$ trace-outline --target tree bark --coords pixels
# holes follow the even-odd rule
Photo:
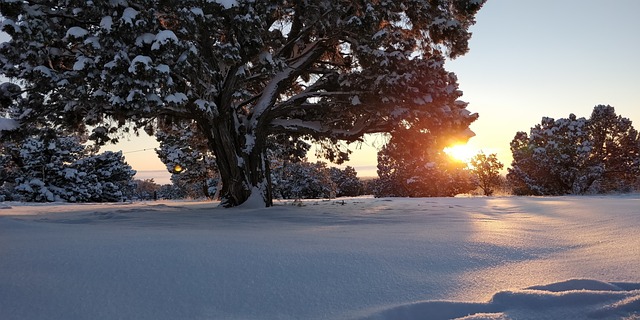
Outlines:
[[[246,149],[245,135],[237,134],[233,124],[220,122],[209,127],[207,131],[210,148],[216,153],[216,160],[222,184],[220,192],[220,198],[224,207],[235,207],[247,201],[253,192],[260,192],[260,196],[267,207],[272,205],[272,197],[268,163],[265,150],[265,137],[254,133],[255,145],[250,149]]]

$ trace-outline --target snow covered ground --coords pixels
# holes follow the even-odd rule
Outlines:
[[[286,201],[268,209],[239,208],[222,210],[213,202],[150,202],[129,204],[43,205],[0,203],[0,319],[451,319],[640,319],[640,194],[600,197],[531,197],[391,199],[358,198],[304,202],[302,207]]]

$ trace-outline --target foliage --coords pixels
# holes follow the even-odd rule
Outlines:
[[[355,169],[351,166],[347,166],[343,169],[336,168],[334,167],[330,168],[330,175],[332,180],[336,186],[336,197],[351,196],[358,196],[363,194],[364,188],[362,181],[357,177],[357,173]]]
[[[11,40],[0,45],[0,75],[18,80],[22,87],[20,94],[3,93],[2,100],[13,100],[16,118],[22,123],[51,123],[82,132],[92,128],[91,138],[102,144],[117,137],[118,132],[152,128],[163,122],[194,121],[205,137],[221,175],[224,206],[240,205],[258,188],[268,206],[271,202],[268,180],[269,160],[264,156],[268,137],[274,134],[299,137],[304,135],[324,143],[329,159],[339,161],[349,154],[339,147],[341,141],[357,141],[366,133],[390,132],[407,124],[427,130],[445,123],[466,126],[475,119],[457,99],[461,96],[455,75],[444,70],[445,57],[455,58],[467,52],[471,25],[485,0],[397,1],[356,1],[330,0],[308,1],[258,1],[242,0],[225,2],[198,0],[60,1],[26,1],[0,0],[0,13],[3,17],[2,30],[10,35]]]
[[[162,187],[155,182],[153,178],[147,179],[142,180],[138,179],[134,180],[133,183],[134,187],[131,194],[129,196],[134,199],[145,200],[157,200],[159,195],[158,193]]]
[[[84,146],[80,137],[64,135],[51,129],[42,129],[36,134],[25,137],[20,143],[10,142],[4,143],[0,157],[1,166],[0,171],[0,183],[8,197],[23,201],[38,202],[66,201],[73,202],[106,202],[121,201],[130,184],[135,171],[125,162],[121,152],[105,152],[101,154],[90,154],[91,149]]]
[[[629,119],[616,115],[612,106],[597,105],[594,109],[589,119],[579,118],[572,114],[568,118],[554,119],[546,117],[542,119],[541,123],[532,128],[529,135],[524,132],[518,132],[510,144],[514,160],[507,176],[509,182],[513,185],[515,194],[552,195],[592,193],[601,193],[615,191],[630,191],[640,174],[640,138]]]
[[[389,142],[378,154],[378,185],[373,195],[379,197],[430,197],[453,196],[471,191],[474,187],[471,181],[471,176],[466,168],[466,164],[454,160],[446,154],[443,150],[450,142],[441,138],[451,136],[445,133],[420,132],[410,129],[394,132]]]
[[[195,123],[176,122],[162,126],[156,131],[155,135],[160,145],[156,151],[161,161],[165,164],[168,171],[172,173],[171,179],[172,183],[180,188],[186,193],[185,196],[189,198],[214,198],[217,193],[217,186],[219,178],[215,157],[208,148],[206,138],[199,132]]]
[[[494,192],[496,187],[501,184],[500,170],[505,166],[497,159],[496,153],[487,155],[483,153],[479,153],[472,158],[469,163],[471,172],[474,176],[476,185],[483,190],[484,195],[491,196]]]
[[[282,166],[272,170],[272,179],[274,183],[273,190],[275,198],[290,199],[308,199],[331,198],[335,197],[336,193],[336,185],[331,179],[331,174],[325,163],[321,162],[312,163],[305,161],[297,162],[284,162]]]

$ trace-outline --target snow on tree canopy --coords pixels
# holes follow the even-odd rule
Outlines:
[[[578,118],[572,113],[568,118],[555,119],[543,116],[540,123],[531,128],[530,133],[518,132],[510,144],[514,160],[507,177],[514,186],[514,193],[519,194],[550,195],[577,194],[631,191],[640,174],[640,137],[629,120],[615,114],[613,107],[601,105],[595,107],[590,119]]]
[[[16,129],[19,127],[19,123],[16,121],[12,119],[0,118],[0,131],[8,131]]]
[[[151,49],[156,50],[160,49],[162,45],[168,43],[166,42],[172,41],[178,43],[178,39],[172,30],[162,30],[155,36],[155,40],[152,45]]]
[[[228,9],[234,6],[238,6],[238,4],[236,0],[207,0],[208,3],[217,3],[221,5],[226,9]]]
[[[329,160],[343,161],[349,154],[340,150],[340,143],[360,141],[366,134],[394,131],[401,125],[438,134],[464,132],[478,115],[467,110],[455,75],[444,68],[445,60],[463,55],[469,50],[470,28],[485,0],[442,0],[435,11],[430,5],[407,1],[368,1],[354,2],[338,0],[269,2],[260,1],[211,0],[196,2],[182,0],[163,7],[150,0],[96,1],[16,3],[0,7],[10,39],[0,49],[0,75],[23,82],[24,94],[16,99],[20,122],[43,126],[60,125],[83,132],[89,126],[106,126],[103,140],[124,131],[152,130],[164,125],[197,123],[208,147],[215,154],[222,182],[221,192],[225,206],[238,206],[258,190],[270,206],[266,149],[268,137],[286,135],[292,145],[301,136],[320,142]]]
[[[65,36],[68,37],[72,37],[81,38],[85,36],[89,33],[86,29],[79,27],[75,26],[77,27],[73,27],[68,30]]]
[[[113,23],[112,17],[108,16],[104,16],[101,20],[99,26],[104,29],[108,32],[110,32],[112,27]]]
[[[139,12],[136,10],[132,8],[129,7],[124,10],[124,11],[121,18],[125,23],[133,25],[133,20],[135,19]]]
[[[148,56],[143,56],[139,55],[134,58],[131,62],[130,66],[128,69],[129,72],[135,74],[137,69],[137,65],[140,64],[144,67],[143,68],[147,70],[150,69],[150,64],[152,64],[152,59]]]

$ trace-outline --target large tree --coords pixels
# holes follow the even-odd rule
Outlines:
[[[0,74],[19,81],[21,94],[11,94],[23,125],[40,121],[47,121],[79,130],[93,129],[93,138],[103,144],[118,132],[155,127],[159,120],[168,122],[186,119],[194,121],[206,138],[209,149],[213,151],[221,175],[223,204],[227,206],[240,205],[256,192],[270,206],[271,198],[265,153],[267,137],[273,134],[304,135],[332,146],[339,141],[357,141],[367,133],[389,132],[420,119],[423,126],[445,123],[469,123],[475,119],[457,99],[461,96],[455,75],[444,70],[445,57],[455,58],[467,52],[471,25],[485,0],[416,0],[394,1],[367,0],[357,1],[333,0],[304,1],[196,0],[28,1],[0,0],[0,13],[4,18],[2,28],[12,39],[0,46]]]

